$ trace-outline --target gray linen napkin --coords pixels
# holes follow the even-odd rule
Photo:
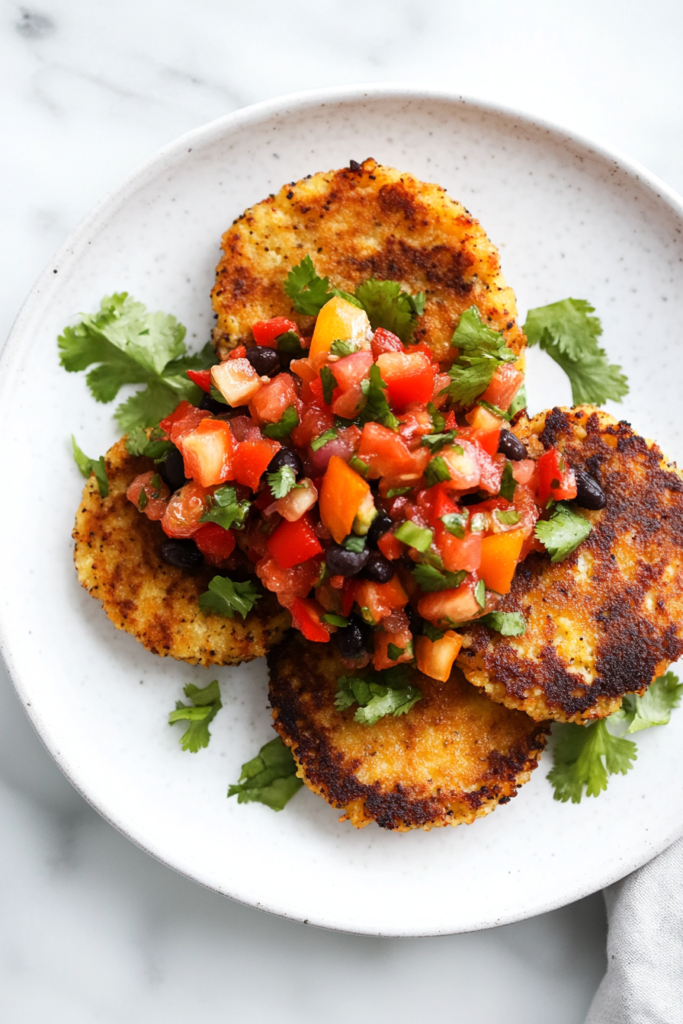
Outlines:
[[[591,1005],[585,1024],[683,1024],[683,838],[639,870],[604,891],[609,927],[607,947],[608,968]]]

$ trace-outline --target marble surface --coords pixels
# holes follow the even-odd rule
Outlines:
[[[0,278],[0,339],[4,338],[29,288],[53,252],[88,209],[129,170],[181,132],[246,104],[286,92],[352,82],[391,81],[434,86],[518,106],[599,139],[639,160],[683,192],[683,67],[679,59],[683,9],[669,0],[615,6],[612,0],[576,0],[572,5],[549,5],[538,0],[485,0],[475,5],[453,0],[434,0],[427,6],[405,0],[334,3],[209,0],[116,0],[42,0],[36,7],[0,2],[0,122],[3,144],[0,201],[4,271]],[[579,1024],[605,967],[605,917],[599,895],[542,917],[491,932],[434,939],[379,940],[322,932],[272,918],[204,891],[148,858],[116,833],[74,792],[44,752],[4,675],[0,681],[0,984],[4,1019],[10,1023],[180,1021],[197,1012],[210,1019],[227,1014],[247,1024],[276,1015],[281,1020],[411,1020],[425,1005],[424,979],[438,977],[443,1009],[429,992],[428,1011],[480,1024],[526,1021],[531,1003],[546,1007],[555,1024]]]

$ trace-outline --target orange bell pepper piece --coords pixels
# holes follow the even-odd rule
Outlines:
[[[353,470],[339,456],[331,456],[320,490],[319,505],[320,516],[323,524],[330,532],[335,541],[339,544],[351,533],[354,520],[363,500],[370,490],[369,484],[357,473]]]
[[[450,677],[453,664],[462,646],[462,637],[452,630],[448,630],[440,639],[433,641],[424,635],[418,637],[416,644],[416,655],[418,668],[423,674],[440,681],[447,681]]]
[[[481,542],[481,560],[478,573],[480,578],[484,580],[487,588],[500,594],[505,594],[509,592],[516,567],[518,563],[524,539],[524,531],[520,529],[486,537]]]

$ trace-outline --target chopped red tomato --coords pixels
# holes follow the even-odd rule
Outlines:
[[[389,560],[395,560],[401,557],[406,547],[401,541],[397,539],[391,531],[388,531],[381,536],[377,542],[378,550]]]
[[[499,493],[506,459],[503,454],[496,454],[492,455],[480,448],[478,452],[480,473],[480,481],[479,488],[489,494],[495,495]]]
[[[281,335],[291,331],[300,336],[298,325],[290,319],[280,316],[264,321],[257,321],[252,328],[253,338],[258,346],[276,347],[276,339]]]
[[[303,564],[288,568],[281,567],[274,558],[267,555],[256,562],[256,573],[268,590],[276,593],[280,596],[285,595],[285,604],[289,603],[287,598],[298,597],[305,597],[320,577],[321,573],[321,561],[313,558]]]
[[[411,351],[410,353],[392,352],[381,354],[377,361],[383,381],[387,384],[389,402],[393,408],[402,409],[411,402],[427,402],[431,399],[434,388],[434,369],[430,360],[425,353]]]
[[[205,410],[201,410],[184,399],[169,416],[161,420],[159,425],[161,429],[175,444],[184,433],[193,430],[204,418],[212,418],[212,414]]]
[[[193,539],[204,556],[215,565],[219,565],[229,559],[235,548],[235,538],[232,532],[216,523],[205,523],[193,535]]]
[[[379,671],[393,666],[397,664],[412,661],[413,655],[412,642],[413,638],[410,629],[406,628],[398,632],[388,632],[383,629],[375,632],[374,637],[374,651],[373,664],[375,669]],[[402,652],[395,658],[390,657],[388,649],[391,643],[398,650],[393,653]]]
[[[233,465],[234,469],[234,479],[255,491],[258,487],[262,476],[276,453],[280,450],[281,446],[279,442],[264,438],[253,438],[238,445],[234,457]]]
[[[213,385],[220,393],[228,405],[234,407],[247,404],[263,386],[261,379],[249,361],[245,358],[228,359],[211,368],[211,377]]]
[[[291,432],[291,439],[297,447],[304,448],[308,446],[312,440],[333,427],[334,421],[332,414],[325,409],[314,405],[306,407],[301,416],[299,425]]]
[[[523,375],[509,363],[497,366],[489,385],[480,398],[502,410],[507,411],[524,380]]]
[[[374,335],[371,345],[372,355],[376,361],[382,353],[393,352],[406,352],[405,346],[398,336],[383,328],[378,328]]]
[[[322,409],[329,409],[330,405],[325,402],[322,380],[318,375],[309,382],[304,384],[301,391],[302,399],[306,402],[312,402],[316,404]]]
[[[267,547],[271,554],[282,568],[290,568],[304,562],[322,553],[323,549],[308,516],[304,515],[293,523],[284,519],[267,541]]]
[[[537,495],[539,504],[544,507],[550,499],[557,500],[571,499],[576,497],[577,489],[575,475],[560,452],[552,447],[537,460],[538,480],[538,490]]]
[[[373,361],[372,352],[363,350],[346,356],[331,364],[330,368],[342,393],[346,392],[352,387],[359,384],[368,374]]]
[[[186,370],[187,377],[206,393],[210,393],[211,387],[211,373],[209,368],[204,370]]]
[[[358,580],[354,595],[354,599],[361,609],[367,609],[366,617],[374,623],[378,623],[390,615],[392,611],[403,608],[408,603],[408,597],[399,579],[398,573],[389,582],[382,584],[367,580]]]
[[[267,383],[263,384],[250,403],[249,410],[253,418],[260,423],[274,423],[279,421],[288,407],[296,406],[298,397],[295,385],[292,376],[288,373],[280,373]]]
[[[471,575],[466,581],[457,588],[444,590],[424,595],[418,602],[418,613],[436,625],[442,622],[450,623],[467,621],[482,614],[483,610],[475,598],[476,575]]]
[[[412,454],[396,432],[373,421],[364,425],[357,455],[370,467],[370,477],[389,476],[394,477],[404,473],[409,473],[413,467]]]
[[[316,600],[295,598],[290,606],[294,628],[300,629],[306,639],[315,642],[329,642],[330,634],[321,621],[321,615],[323,610]]]
[[[127,488],[127,498],[152,521],[160,521],[165,513],[170,492],[168,487],[153,469],[137,476]],[[140,497],[144,491],[144,498]]]
[[[450,533],[441,523],[436,530],[436,542],[442,555],[444,566],[447,570],[454,572],[461,570],[469,572],[476,572],[479,568],[481,560],[481,549],[482,541],[480,533],[466,532],[464,537],[460,538]]]
[[[185,475],[205,487],[218,485],[234,478],[234,458],[235,442],[229,424],[223,420],[213,419],[205,419],[193,430],[183,435],[179,442],[183,457]]]
[[[475,489],[479,486],[481,474],[479,456],[481,450],[471,442],[458,437],[453,446],[442,449],[439,453],[446,463],[451,479],[449,483],[449,490],[466,491]]]
[[[362,404],[363,392],[360,384],[356,384],[343,393],[340,389],[335,389],[333,396],[332,410],[335,415],[347,419],[353,419],[357,414]]]
[[[172,495],[166,509],[161,522],[164,532],[171,537],[184,538],[192,536],[200,527],[199,520],[204,511],[206,503],[206,497],[211,492],[194,481],[190,481]]]
[[[247,351],[245,345],[238,345],[235,349],[231,350],[231,351],[228,357],[229,359],[233,360],[246,357],[246,353]]]

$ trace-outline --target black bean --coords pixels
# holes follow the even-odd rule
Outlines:
[[[280,361],[277,351],[271,348],[264,346],[255,346],[246,349],[246,357],[258,374],[271,376],[280,371]]]
[[[346,577],[354,576],[364,568],[370,558],[370,553],[366,548],[359,552],[350,551],[340,545],[333,543],[326,551],[325,558],[327,569],[330,575],[340,575]]]
[[[216,415],[224,414],[230,411],[230,407],[225,403],[220,402],[213,398],[207,392],[203,396],[199,406],[200,409],[208,411]]]
[[[366,540],[367,544],[372,547],[376,546],[377,542],[392,526],[393,522],[388,515],[380,513],[373,521],[369,529]]]
[[[356,616],[352,616],[349,626],[339,629],[335,635],[339,651],[344,658],[351,660],[355,659],[365,653],[369,630],[366,624]]]
[[[275,472],[285,466],[289,466],[297,478],[303,471],[303,465],[301,459],[293,450],[283,447],[272,458],[267,468],[267,472]]]
[[[408,618],[410,629],[413,637],[417,637],[422,631],[422,622],[421,618],[414,608],[408,603],[403,609]]]
[[[380,583],[387,583],[392,579],[395,573],[395,567],[392,562],[387,559],[378,552],[372,552],[364,571],[364,576],[372,581]]]
[[[300,357],[290,352],[282,351],[278,351],[277,355],[281,371],[289,371],[292,360]]]
[[[524,444],[511,432],[501,428],[497,452],[503,454],[509,459],[515,461],[519,461],[527,458],[527,453]]]
[[[198,568],[203,562],[203,556],[192,539],[185,539],[169,538],[162,543],[161,550],[162,558],[168,563],[178,568],[190,570]]]
[[[163,462],[158,465],[159,474],[172,492],[177,490],[184,485],[187,481],[184,470],[184,465],[182,456],[180,452],[177,448],[173,448],[166,455]]]
[[[577,489],[576,503],[581,507],[591,510],[596,510],[604,508],[606,504],[606,497],[602,489],[595,479],[586,472],[582,470],[574,470],[576,479]]]

